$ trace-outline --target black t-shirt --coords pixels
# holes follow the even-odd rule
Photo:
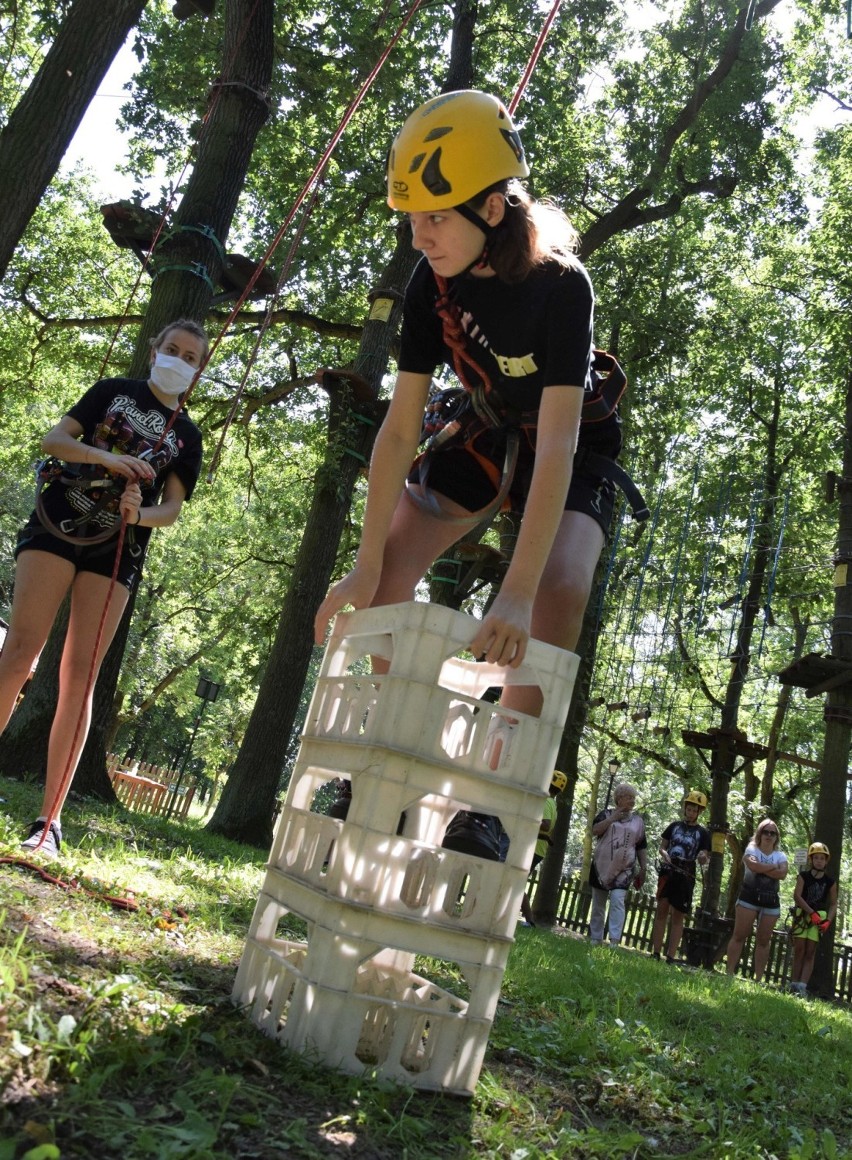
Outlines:
[[[145,381],[125,378],[112,378],[97,381],[66,413],[83,427],[82,442],[96,448],[148,459],[156,473],[155,480],[142,488],[144,508],[156,504],[170,473],[174,472],[185,486],[187,500],[191,496],[199,475],[202,458],[201,432],[182,409],[161,444],[157,446],[173,412],[156,398]],[[45,488],[42,498],[48,516],[55,524],[84,515],[96,503],[97,493],[87,489],[68,487],[57,481]],[[120,517],[115,504],[95,513],[88,527],[90,532],[119,525]],[[106,470],[98,466],[80,465],[83,479],[111,478]],[[135,529],[135,541],[144,548],[153,529],[140,526]]]
[[[827,910],[830,891],[836,880],[826,875],[816,879],[811,869],[799,871],[799,877],[802,881],[798,892],[812,910]]]
[[[675,866],[682,866],[688,863],[694,863],[701,851],[709,851],[711,847],[709,830],[699,824],[691,824],[680,820],[669,824],[663,832],[662,839],[668,842],[667,853]]]
[[[524,413],[539,409],[543,390],[550,386],[576,386],[590,391],[594,296],[589,276],[579,262],[569,269],[551,262],[536,268],[520,283],[509,284],[496,277],[461,276],[449,280],[449,295],[459,309],[468,352],[488,376],[506,405]],[[434,308],[439,292],[432,269],[424,257],[418,264],[406,289],[399,361],[399,370],[431,375],[439,365],[453,366],[452,352],[444,340],[442,321]],[[612,455],[620,449],[619,419],[615,414],[608,419],[581,427],[580,444]],[[469,371],[472,386],[477,377]]]

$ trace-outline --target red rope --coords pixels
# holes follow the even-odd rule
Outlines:
[[[48,883],[70,891],[75,890],[84,892],[91,897],[101,898],[116,908],[136,912],[139,908],[139,904],[132,898],[107,895],[89,889],[76,882],[66,882],[56,876],[50,874],[41,867],[25,859],[11,856],[1,856],[0,864],[16,865],[35,873]]]
[[[508,107],[508,112],[513,115],[526,89],[537,63],[548,33],[561,5],[561,0],[554,0],[551,10],[546,19],[533,50],[520,83]]]
[[[361,104],[391,52],[424,0],[415,0],[345,112],[334,134],[296,199],[240,296],[236,302],[211,348],[207,362],[211,358],[241,309],[263,270],[268,264],[299,209],[305,201],[311,189],[319,179],[350,121]],[[269,324],[265,319],[236,391],[235,404],[230,411],[232,416],[242,395],[258,351],[260,342]],[[277,294],[285,282],[296,251],[292,246],[278,281]],[[228,426],[226,422],[208,472],[208,480],[218,461]],[[311,203],[316,202],[318,183]],[[272,309],[271,305],[267,312],[267,318],[271,315]]]

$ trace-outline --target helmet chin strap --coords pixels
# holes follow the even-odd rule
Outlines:
[[[462,204],[454,207],[456,212],[480,230],[485,236],[485,243],[479,256],[460,272],[458,276],[464,276],[474,269],[482,269],[488,265],[489,245],[500,226],[493,226],[466,204]]]

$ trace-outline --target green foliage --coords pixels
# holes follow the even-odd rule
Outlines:
[[[215,1160],[294,1155],[315,1159],[345,1152],[384,1160],[514,1156],[526,1159],[687,1155],[755,1160],[848,1157],[852,1152],[852,1121],[846,1096],[852,1077],[852,1029],[849,1008],[802,1000],[717,974],[673,969],[634,952],[591,949],[587,942],[522,928],[511,954],[480,1081],[471,1102],[397,1088],[370,1075],[340,1076],[262,1036],[228,1000],[263,871],[262,854],[206,834],[195,822],[177,825],[142,816],[76,807],[66,818],[66,841],[57,870],[66,882],[76,875],[91,893],[61,891],[8,864],[0,868],[0,1155]],[[36,791],[0,781],[9,813],[0,811],[0,853],[13,853],[20,821],[36,804]],[[465,993],[456,964],[428,961],[429,972],[455,993]],[[134,889],[138,911],[112,911],[102,897]]]

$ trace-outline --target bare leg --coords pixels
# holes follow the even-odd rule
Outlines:
[[[807,939],[798,939],[797,942],[802,943],[804,947],[800,969],[799,980],[806,985],[809,981],[813,971],[818,943],[816,941]]]
[[[804,982],[803,973],[803,969],[806,949],[810,940],[803,937],[793,937],[793,959],[791,971],[791,982]]]
[[[754,976],[756,981],[761,981],[769,958],[771,935],[778,921],[778,916],[772,915],[762,915],[758,923],[755,939],[754,960]]]
[[[403,494],[397,504],[386,541],[381,578],[371,604],[372,607],[414,600],[416,587],[432,563],[460,536],[460,526],[431,515],[417,506],[407,495]],[[442,498],[441,502],[451,514],[467,514],[460,506]],[[377,657],[373,661],[373,670],[379,673],[387,671],[387,661]]]
[[[103,659],[114,636],[129,596],[128,590],[121,583],[114,586],[95,664],[93,679],[87,692],[96,639],[110,587],[110,578],[82,571],[74,580],[68,630],[60,667],[58,700],[48,746],[47,775],[42,811],[46,815],[50,812],[58,820],[89,730],[94,684]]]
[[[604,538],[601,528],[593,519],[583,513],[567,511],[563,515],[537,591],[532,611],[531,634],[533,638],[563,649],[572,650],[576,647]],[[535,716],[540,715],[542,704],[541,692],[537,687],[513,686],[506,689],[501,699],[501,706]]]
[[[739,963],[744,944],[753,927],[758,912],[738,905],[735,912],[735,921],[734,930],[729,940],[727,954],[727,973],[733,976]]]
[[[75,571],[73,563],[47,552],[27,550],[20,553],[16,566],[14,592],[9,629],[0,658],[0,730],[5,729],[16,703],[18,695],[44,645],[60,605],[74,578]]]
[[[664,940],[666,927],[670,911],[670,904],[667,899],[661,898],[658,902],[654,922],[652,937],[652,950],[655,955],[660,955]]]
[[[671,923],[667,954],[671,958],[675,958],[678,952],[682,936],[685,916],[683,912],[679,911],[675,908],[671,909]]]

